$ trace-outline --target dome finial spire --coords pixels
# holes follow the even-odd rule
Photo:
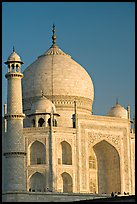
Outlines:
[[[13,47],[13,53],[15,50],[14,45]]]
[[[54,46],[55,44],[56,46],[56,40],[55,29],[55,25],[53,24],[52,32],[53,32],[52,38],[53,42],[52,40]]]

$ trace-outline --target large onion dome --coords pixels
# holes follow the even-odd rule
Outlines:
[[[39,97],[40,91],[43,90],[44,96],[49,99],[53,101],[57,108],[60,104],[62,107],[73,103],[76,97],[78,102],[78,106],[79,106],[86,111],[92,112],[92,105],[94,98],[94,89],[92,81],[89,75],[85,69],[79,64],[71,58],[71,56],[62,51],[56,44],[56,37],[53,31],[53,37],[52,35],[53,42],[52,46],[45,52],[40,56],[29,66],[23,71],[24,77],[22,81],[23,99],[23,103],[24,111],[29,110],[31,105],[28,103],[34,101],[36,97]]]

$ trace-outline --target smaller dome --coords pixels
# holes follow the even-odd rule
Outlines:
[[[23,63],[19,55],[18,55],[14,50],[8,58],[6,63],[5,61],[5,64],[8,64],[10,62],[20,62],[22,65]]]
[[[128,118],[128,114],[126,109],[119,104],[116,104],[115,106],[111,108],[107,115],[109,116],[122,118],[126,118],[127,119]]]
[[[31,107],[31,113],[51,113],[53,110],[53,113],[56,113],[56,109],[54,104],[49,100],[45,97],[43,95],[42,97],[33,103]]]

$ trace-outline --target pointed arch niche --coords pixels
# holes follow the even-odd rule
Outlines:
[[[73,192],[73,186],[72,177],[70,176],[71,175],[65,172],[61,174],[63,183],[63,192],[69,192],[67,193]]]
[[[43,127],[45,124],[45,120],[42,118],[41,117],[38,121],[38,127]]]
[[[42,174],[38,172],[34,173],[30,178],[29,183],[29,191],[38,192],[44,192],[45,190],[45,176]]]
[[[71,165],[72,165],[72,150],[71,146],[68,142],[64,141],[62,142],[61,143],[62,157],[62,164]]]
[[[120,168],[120,160],[118,152],[114,146],[113,146],[105,140],[103,140],[93,146],[93,151],[94,149],[96,159],[97,163],[97,171],[98,193],[106,193],[110,194],[112,191],[115,192],[121,192],[121,187]]]
[[[45,145],[42,143],[36,140],[37,141],[33,142],[30,148],[30,165],[39,164],[45,164],[46,162],[46,152]]]

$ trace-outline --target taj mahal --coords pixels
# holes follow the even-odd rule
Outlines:
[[[53,24],[52,35],[52,46],[40,56],[22,72],[21,69],[23,62],[21,58],[14,49],[5,63],[7,70],[5,77],[7,81],[7,101],[4,106],[4,116],[2,122],[2,142],[3,146],[2,151],[2,192],[3,202],[22,202],[71,201],[85,199],[85,196],[91,198],[100,195],[109,195],[113,192],[119,192],[122,196],[126,191],[131,195],[135,195],[135,127],[131,126],[130,111],[130,106],[124,107],[117,101],[110,107],[105,115],[93,115],[92,105],[94,100],[94,86],[91,78],[85,69],[57,46],[55,28]]]

